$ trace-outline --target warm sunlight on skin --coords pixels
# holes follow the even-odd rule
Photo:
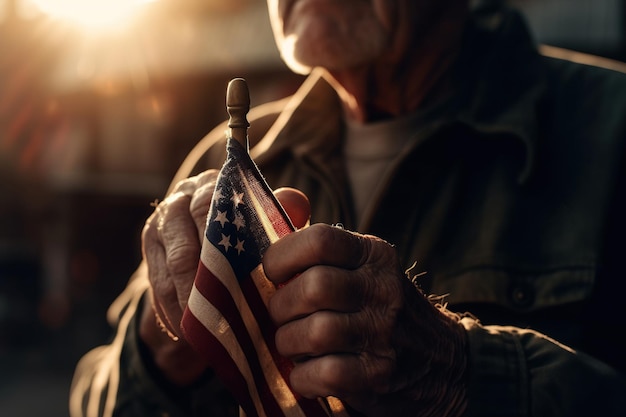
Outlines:
[[[131,19],[141,6],[155,0],[26,0],[31,3],[43,13],[51,17],[69,21],[88,29],[107,29],[122,26],[130,19]]]

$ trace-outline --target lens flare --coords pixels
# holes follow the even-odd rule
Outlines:
[[[67,21],[88,29],[102,29],[113,28],[123,26],[136,15],[143,5],[155,0],[27,0],[41,12],[52,18]]]

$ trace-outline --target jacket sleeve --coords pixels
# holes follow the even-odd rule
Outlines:
[[[133,276],[124,290],[110,307],[108,313],[109,322],[116,328],[111,342],[107,345],[96,347],[85,355],[76,366],[70,391],[70,417],[121,417],[134,415],[153,416],[160,410],[164,415],[177,416],[183,414],[167,401],[167,396],[163,394],[149,376],[140,356],[137,332],[138,313],[141,309],[142,299],[148,288],[148,282],[143,263]]]
[[[110,344],[95,348],[86,354],[77,364],[71,385],[69,406],[71,417],[107,417],[166,416],[171,417],[202,416],[236,416],[238,411],[230,396],[213,375],[209,372],[194,385],[183,389],[171,386],[159,378],[144,350],[138,334],[138,324],[143,301],[149,287],[145,266],[143,263],[133,276],[126,287],[109,309],[108,316],[109,320],[115,327],[115,332]]]
[[[473,319],[465,318],[463,322],[469,337],[469,373],[468,416],[532,416],[537,417],[548,416],[623,416],[626,409],[626,377],[607,365],[583,353],[575,351],[535,331],[503,326],[482,326]]]

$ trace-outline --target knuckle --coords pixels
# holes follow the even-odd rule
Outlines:
[[[187,211],[191,200],[191,196],[180,192],[174,192],[167,196],[158,206],[153,216],[152,223],[155,223],[159,228],[168,223],[170,219],[180,216],[181,212]]]
[[[381,262],[386,264],[395,259],[396,257],[396,251],[395,247],[386,241],[378,238],[371,237],[370,239],[365,239],[368,257],[374,261]]]
[[[163,202],[162,215],[161,217],[167,217],[172,215],[172,213],[176,214],[178,210],[184,207],[188,207],[190,203],[191,199],[191,194],[187,194],[179,191],[168,196]]]
[[[329,318],[328,314],[318,313],[310,316],[310,322],[306,336],[311,353],[314,356],[326,353],[328,346],[332,331],[332,324]]]
[[[318,370],[318,375],[321,385],[327,387],[327,392],[341,397],[347,390],[348,385],[345,380],[346,375],[348,374],[345,370],[342,361],[334,357],[327,357],[326,360],[319,361]]]
[[[205,171],[204,171],[197,175],[196,178],[196,182],[199,184],[203,185],[212,184],[214,185],[218,176],[219,172],[218,170],[214,169],[210,169]]]
[[[150,234],[154,234],[157,227],[161,218],[163,209],[162,206],[162,202],[157,206],[153,212],[146,220],[143,227],[142,232],[142,236]]]
[[[317,305],[321,301],[328,297],[326,293],[328,287],[325,283],[325,276],[322,271],[322,267],[311,267],[302,278],[301,283],[301,300],[305,305],[313,307]]]
[[[278,328],[275,333],[275,343],[278,353],[289,358],[292,354],[290,348],[292,345],[289,340],[287,333],[287,328],[283,326]]]
[[[197,185],[198,176],[193,176],[184,179],[178,182],[172,190],[172,194],[180,193],[185,194],[192,194],[194,191]]]
[[[170,274],[177,275],[187,273],[195,269],[199,254],[199,250],[198,247],[190,242],[186,243],[181,243],[175,246],[169,247],[166,254],[166,267]]]
[[[335,231],[332,226],[326,224],[318,223],[307,228],[308,243],[309,249],[315,257],[320,258],[335,239]]]
[[[211,189],[209,190],[203,190],[195,194],[192,198],[189,206],[189,210],[191,215],[195,220],[202,221],[206,220],[207,215],[210,207],[213,190]]]

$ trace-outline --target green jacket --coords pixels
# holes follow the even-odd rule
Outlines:
[[[255,109],[249,114],[251,153],[271,187],[292,186],[305,191],[312,203],[312,222],[341,223],[347,228],[380,236],[395,245],[407,269],[426,273],[419,282],[426,292],[445,296],[451,310],[470,313],[476,317],[463,319],[470,339],[470,383],[468,416],[626,416],[626,347],[624,331],[626,275],[622,267],[621,239],[626,233],[626,171],[624,163],[626,136],[626,74],[619,64],[594,61],[592,66],[581,62],[592,58],[544,46],[539,54],[519,15],[511,10],[492,15],[476,17],[467,34],[454,79],[457,94],[416,132],[400,159],[383,181],[384,185],[372,190],[371,204],[358,225],[354,223],[349,188],[341,157],[342,113],[336,93],[315,71],[293,97]],[[203,395],[202,383],[191,391],[166,395],[137,347],[132,308],[126,308],[121,316],[126,326],[118,326],[118,345],[103,347],[99,358],[90,352],[78,367],[73,385],[74,417],[79,417],[79,402],[89,397],[101,405],[98,389],[86,395],[96,373],[92,367],[104,358],[117,355],[110,372],[119,372],[120,387],[115,405],[119,415],[202,415],[215,400]],[[178,178],[208,167],[220,168],[225,155],[222,125],[201,141],[180,170]],[[147,281],[140,269],[117,306],[139,303]],[[193,403],[195,411],[176,406],[182,400]]]

